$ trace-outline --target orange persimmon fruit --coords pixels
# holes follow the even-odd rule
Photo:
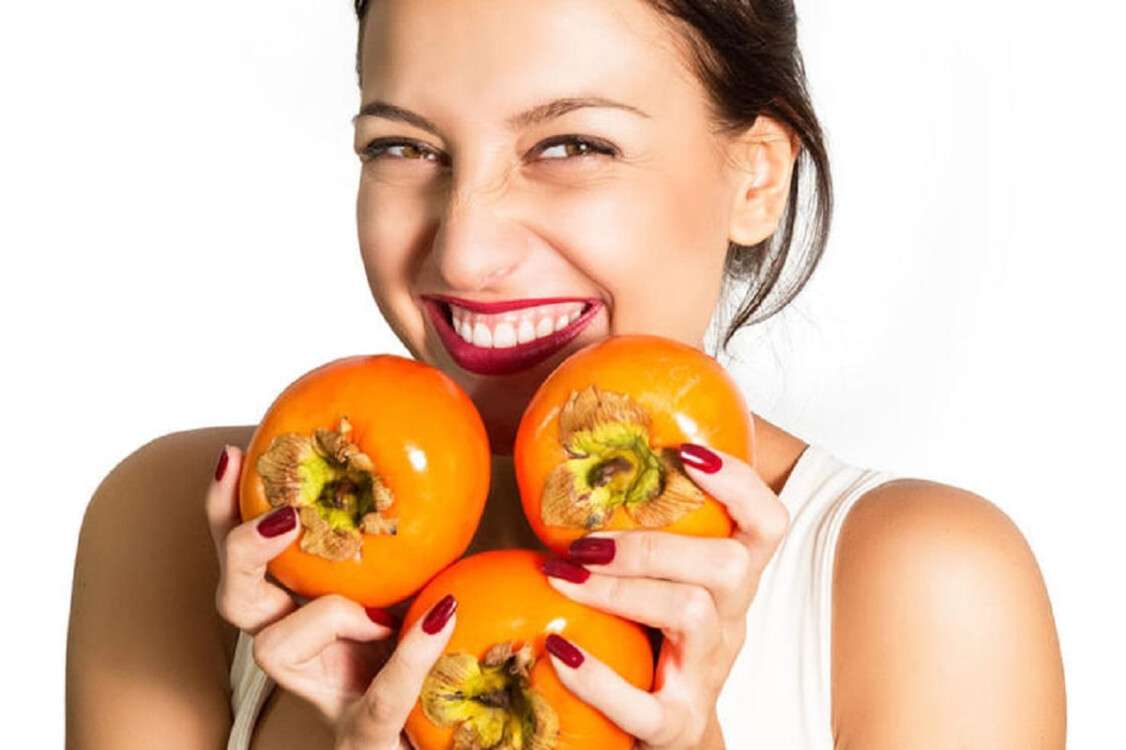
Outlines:
[[[403,620],[404,631],[449,593],[457,599],[456,619],[451,639],[424,682],[419,699],[408,718],[405,729],[417,750],[476,750],[483,747],[510,750],[629,750],[633,739],[598,711],[573,695],[559,679],[545,651],[545,639],[551,632],[570,640],[601,661],[639,689],[650,690],[653,677],[653,651],[645,631],[639,624],[573,601],[551,587],[540,567],[547,556],[530,550],[510,549],[482,552],[462,559],[436,576],[413,601]]]
[[[249,444],[239,488],[241,517],[245,521],[286,505],[295,506],[302,529],[295,541],[268,564],[267,569],[282,585],[307,598],[335,592],[366,606],[388,606],[415,594],[427,581],[466,550],[479,523],[489,489],[491,456],[485,426],[471,399],[449,376],[427,364],[393,355],[346,356],[313,369],[293,382],[277,397],[258,426]]]
[[[684,441],[720,449],[754,465],[754,420],[737,383],[715,359],[687,344],[651,334],[613,335],[572,353],[545,379],[526,407],[517,431],[513,449],[514,468],[525,513],[536,534],[549,547],[562,554],[573,540],[591,531],[648,528],[690,535],[720,537],[730,535],[734,527],[726,509],[689,479],[676,449]]]

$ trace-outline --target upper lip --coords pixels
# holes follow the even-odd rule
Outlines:
[[[570,302],[580,302],[588,305],[597,301],[590,298],[574,297],[529,298],[525,299],[490,302],[477,301],[441,294],[425,294],[422,298],[448,304],[453,304],[465,309],[486,314],[504,312],[512,310],[551,304]]]

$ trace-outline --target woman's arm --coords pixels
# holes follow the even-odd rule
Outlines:
[[[919,480],[900,480],[880,486],[858,501],[845,520],[838,544],[834,583],[832,660],[833,724],[837,748],[987,748],[998,749],[1064,748],[1066,720],[1063,668],[1049,599],[1036,560],[1019,530],[1001,510],[977,495],[945,485]]]
[[[99,486],[86,511],[79,538],[72,593],[67,652],[66,718],[67,747],[85,750],[143,748],[224,748],[230,729],[229,659],[237,632],[219,618],[214,605],[218,568],[200,501],[222,444],[245,442],[245,428],[217,428],[171,434],[148,443],[118,464]]]

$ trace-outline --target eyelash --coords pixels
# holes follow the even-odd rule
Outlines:
[[[552,138],[538,145],[533,151],[541,151],[552,147],[561,145],[580,144],[589,148],[586,152],[575,156],[568,156],[548,159],[548,161],[565,161],[576,158],[588,158],[594,156],[607,156],[614,157],[618,155],[617,150],[611,146],[598,141],[571,135],[565,135]],[[411,147],[425,154],[436,155],[434,151],[413,141],[394,138],[374,139],[361,150],[361,159],[365,162],[387,157],[386,150],[398,146],[404,146]],[[386,158],[399,159],[406,159],[407,157],[392,157]]]

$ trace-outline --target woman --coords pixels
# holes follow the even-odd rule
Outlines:
[[[748,280],[750,289],[724,339],[790,301],[813,270],[826,240],[832,199],[822,134],[805,92],[792,4],[767,0],[508,0],[439,2],[358,0],[361,109],[355,120],[355,147],[362,160],[357,212],[360,246],[371,289],[382,314],[413,356],[442,368],[471,395],[486,422],[494,454],[492,495],[472,549],[540,546],[524,521],[512,479],[511,448],[516,423],[535,388],[573,350],[611,334],[647,332],[703,347],[708,324],[730,281]],[[549,570],[555,587],[579,601],[662,629],[659,689],[647,694],[625,684],[575,643],[556,642],[551,658],[562,682],[649,748],[780,747],[1060,747],[1065,725],[1062,669],[1051,611],[1034,557],[1010,520],[986,500],[954,487],[852,467],[756,415],[760,455],[755,467],[697,445],[681,449],[690,477],[726,505],[740,529],[733,539],[691,539],[638,530],[579,545]],[[240,524],[234,492],[252,427],[168,435],[133,454],[104,482],[87,513],[79,550],[71,630],[68,731],[82,748],[165,745],[170,731],[187,746],[401,748],[403,722],[456,620],[456,601],[394,638],[395,617],[330,595],[299,604],[265,575],[265,565],[298,534],[287,511]],[[810,249],[789,287],[781,272],[792,259],[802,171],[811,169],[815,199]],[[209,532],[200,524],[198,498],[167,477],[199,476],[204,454],[222,448],[205,496]],[[99,565],[98,551],[127,535],[136,564],[126,571]],[[532,358],[524,344],[557,333],[554,346]],[[165,516],[140,512],[164,491]]]

